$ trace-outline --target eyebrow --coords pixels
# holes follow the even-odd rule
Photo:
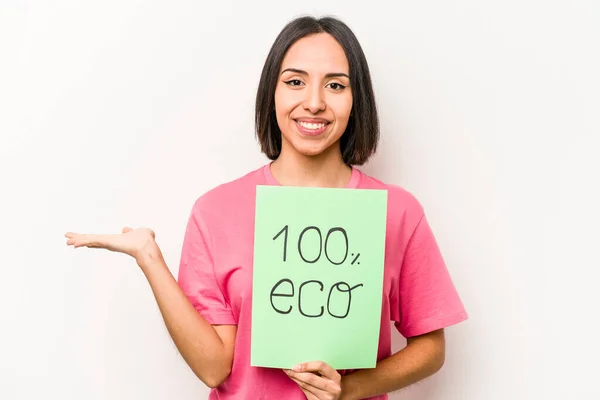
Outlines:
[[[346,77],[346,78],[350,79],[349,75],[345,73],[337,72],[335,73],[329,73],[325,75],[326,78],[337,77]],[[293,72],[304,75],[309,75],[306,71],[294,68],[288,68],[284,70],[283,70],[281,74],[285,73],[286,72]]]

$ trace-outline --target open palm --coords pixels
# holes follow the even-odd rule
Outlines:
[[[81,247],[96,248],[103,248],[114,252],[118,252],[130,255],[140,263],[142,257],[146,256],[149,252],[158,250],[155,240],[155,235],[154,231],[148,228],[141,228],[133,229],[129,227],[124,227],[121,234],[83,234],[71,232],[67,232],[64,236],[68,238],[67,245],[71,245],[75,248]]]

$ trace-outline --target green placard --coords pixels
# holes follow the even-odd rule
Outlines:
[[[338,369],[375,368],[380,326],[387,209],[387,191],[377,190],[317,188],[282,186],[257,186],[252,302],[251,365],[278,368],[291,368],[298,362],[321,360]]]

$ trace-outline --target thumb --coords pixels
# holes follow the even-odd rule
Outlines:
[[[122,233],[127,233],[133,230],[131,227],[126,226],[122,229]]]

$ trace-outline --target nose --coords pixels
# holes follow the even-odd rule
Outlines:
[[[306,97],[304,103],[304,108],[314,114],[316,114],[321,111],[325,110],[326,106],[325,107],[324,93],[322,89],[317,85],[308,86],[306,91],[305,89]]]

